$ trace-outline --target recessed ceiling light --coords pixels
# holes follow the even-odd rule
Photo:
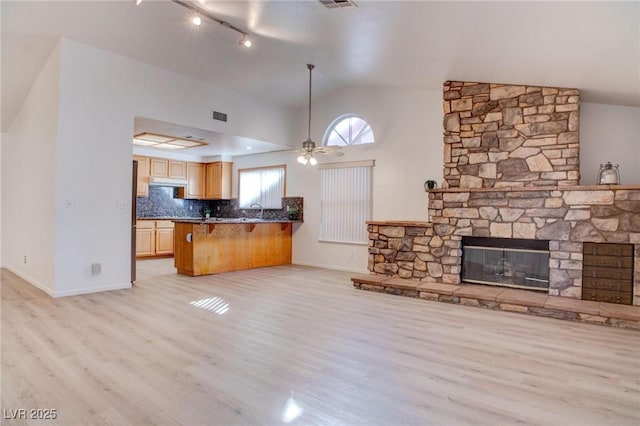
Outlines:
[[[251,150],[254,148],[250,146],[248,146],[247,145],[246,150]]]
[[[199,26],[202,24],[202,20],[200,16],[197,15],[193,17],[192,20],[191,20],[194,25]]]

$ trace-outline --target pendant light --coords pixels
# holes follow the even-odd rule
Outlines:
[[[312,71],[314,68],[314,64],[306,64],[309,71],[309,85],[308,108],[308,135],[307,140],[302,143],[303,152],[297,159],[298,162],[304,165],[308,165],[313,166],[317,165],[317,161],[313,154],[316,147],[315,142],[311,140],[310,136],[311,124],[311,107],[312,85]]]

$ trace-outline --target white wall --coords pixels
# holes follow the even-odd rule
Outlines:
[[[142,116],[192,127],[272,142],[291,140],[290,111],[232,92],[97,49],[67,40],[62,40],[60,46],[60,114],[53,115],[49,110],[29,115],[34,119],[58,124],[58,145],[52,144],[48,152],[37,154],[48,160],[48,166],[37,172],[36,178],[42,187],[55,185],[56,191],[46,190],[22,194],[24,198],[44,197],[39,202],[16,203],[14,209],[28,212],[22,219],[13,214],[4,219],[4,230],[17,229],[5,238],[5,254],[11,267],[17,263],[18,253],[25,250],[23,238],[25,228],[36,223],[36,229],[29,236],[45,238],[48,243],[41,249],[50,259],[47,282],[58,296],[130,287],[130,235],[132,144],[134,116]],[[20,170],[26,163],[24,149],[17,152],[6,149],[2,156],[5,166],[3,181],[18,182],[27,173]],[[14,125],[16,137],[21,139],[40,126]],[[229,123],[214,122],[210,116],[213,109],[228,112]],[[102,275],[91,276],[90,267],[93,262],[102,263]],[[47,97],[36,92],[33,98],[41,109]],[[46,209],[28,207],[44,203],[43,199],[48,200]],[[57,82],[50,81],[49,90],[57,89]],[[13,200],[21,194],[10,194]],[[41,138],[40,146],[48,140]],[[40,217],[50,218],[39,222]]]
[[[50,294],[54,294],[54,260],[53,256],[55,223],[57,218],[54,201],[56,192],[56,145],[58,137],[58,113],[60,66],[60,46],[57,46],[45,64],[8,132],[3,135],[2,148],[2,265],[16,273]]]
[[[329,95],[313,104],[312,131],[311,138],[321,145],[325,130],[337,117],[349,113],[360,115],[372,125],[376,140],[374,145],[344,147],[344,157],[318,156],[320,162],[332,162],[371,159],[376,161],[373,174],[373,220],[404,220],[427,221],[427,198],[423,185],[426,179],[442,180],[443,143],[442,138],[442,104],[440,91],[352,88]],[[320,182],[318,169],[302,166],[296,162],[297,152],[287,152],[237,157],[234,160],[234,173],[239,168],[253,167],[286,163],[287,167],[287,195],[304,197],[304,223],[294,230],[293,263],[362,272],[367,269],[367,247],[363,245],[337,244],[318,241],[320,226],[319,201]],[[306,139],[306,123],[307,113],[305,108],[297,112],[297,144]],[[237,197],[237,187],[234,193]]]
[[[621,184],[640,184],[640,108],[634,107],[586,103],[582,103],[580,109],[580,159],[581,185],[595,185],[599,165],[610,161],[614,164],[620,164]]]

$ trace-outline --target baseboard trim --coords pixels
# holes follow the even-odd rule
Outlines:
[[[87,287],[79,289],[63,291],[53,291],[45,286],[40,282],[10,266],[4,266],[4,268],[13,273],[31,285],[41,290],[51,297],[55,298],[79,295],[124,289],[128,289],[132,287],[130,282],[109,285],[98,287]]]
[[[79,289],[69,290],[65,291],[55,292],[54,293],[53,297],[57,298],[62,297],[74,296],[79,295],[89,294],[116,290],[129,289],[132,287],[130,282],[122,283],[97,287],[87,287]]]
[[[328,265],[320,264],[309,262],[294,261],[292,261],[292,265],[307,266],[321,268],[326,269],[342,271],[355,273],[362,274],[367,274],[370,272],[366,269],[362,269],[345,267],[341,267],[333,265]]]
[[[4,266],[4,268],[18,276],[24,280],[31,285],[41,290],[50,296],[55,297],[53,291],[38,281],[12,267],[8,266]]]

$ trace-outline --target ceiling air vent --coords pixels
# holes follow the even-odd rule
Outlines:
[[[356,3],[350,0],[318,0],[329,9],[342,8],[353,7],[357,7]]]
[[[213,111],[213,119],[225,122],[227,122],[227,114],[225,113],[220,112],[216,111]]]

